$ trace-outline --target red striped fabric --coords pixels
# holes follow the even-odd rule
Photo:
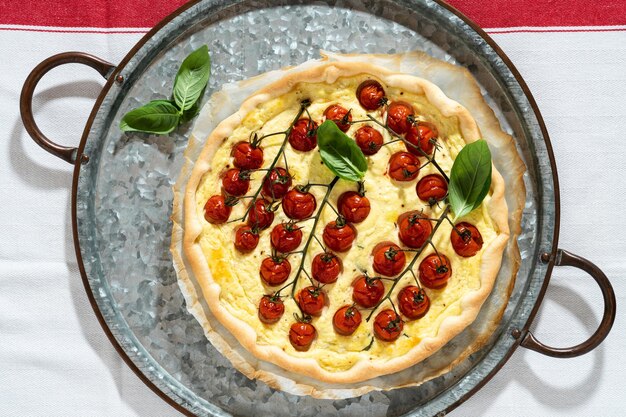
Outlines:
[[[622,0],[618,1],[560,0],[449,0],[448,2],[472,19],[482,27],[487,28],[529,27],[580,26],[610,26],[626,24],[626,1]]]
[[[0,0],[0,24],[7,25],[47,26],[52,27],[114,28],[145,28],[153,26],[166,16],[185,3],[185,0],[51,0],[44,1],[38,0]]]
[[[34,0],[0,0],[0,25],[17,25],[84,28],[144,28],[153,26],[163,18],[185,3],[184,0],[52,0],[45,1]],[[575,26],[601,26],[626,25],[626,1],[602,2],[591,2],[587,0],[491,0],[487,1],[465,0],[449,0],[450,4],[457,8],[484,28]]]

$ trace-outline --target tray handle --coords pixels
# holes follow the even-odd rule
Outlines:
[[[69,163],[74,164],[76,160],[77,148],[60,145],[52,141],[41,132],[34,119],[32,108],[32,101],[35,89],[38,83],[47,72],[56,67],[64,64],[73,63],[77,63],[89,66],[97,71],[106,79],[112,74],[115,67],[113,64],[89,54],[81,52],[65,52],[49,57],[34,68],[29,75],[24,83],[21,93],[20,100],[20,112],[23,123],[27,131],[33,140],[46,151],[56,156]]]
[[[575,346],[566,348],[556,348],[548,346],[538,341],[530,331],[521,334],[522,337],[520,345],[548,356],[560,358],[569,358],[579,356],[589,352],[597,347],[606,337],[610,332],[616,316],[616,301],[614,291],[610,282],[604,273],[594,264],[588,260],[564,250],[558,248],[554,265],[561,266],[572,266],[581,269],[589,274],[597,283],[601,290],[604,302],[604,310],[602,319],[595,333],[589,337],[586,341]]]

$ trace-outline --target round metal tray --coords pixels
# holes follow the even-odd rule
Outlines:
[[[543,122],[530,93],[512,64],[484,32],[449,6],[439,2],[398,0],[325,2],[205,0],[187,4],[159,24],[137,44],[117,67],[84,53],[65,53],[50,58],[34,69],[24,85],[20,106],[25,126],[33,138],[48,151],[75,165],[72,212],[76,253],[87,292],[99,320],[122,357],[152,389],[184,414],[201,416],[250,415],[427,416],[440,415],[457,406],[478,389],[501,367],[519,344],[552,356],[575,356],[595,348],[608,334],[615,316],[615,297],[606,276],[590,262],[557,249],[559,218],[558,182],[552,151]],[[387,53],[421,50],[437,58],[467,67],[480,84],[485,98],[495,111],[504,129],[516,139],[519,152],[529,169],[524,179],[527,193],[519,244],[523,261],[501,323],[485,347],[465,360],[449,373],[413,388],[370,393],[360,397],[337,401],[294,396],[274,390],[237,372],[207,341],[199,324],[187,311],[178,286],[169,251],[172,186],[180,170],[190,124],[167,137],[122,134],[117,125],[125,111],[169,94],[179,63],[193,49],[208,43],[212,58],[212,75],[206,97],[227,83],[318,57],[320,49],[338,52]],[[528,330],[555,265],[573,265],[588,271],[601,287],[605,302],[604,316],[598,331],[587,341],[573,348],[555,349],[540,344]],[[108,80],[93,109],[78,148],[59,146],[44,136],[33,121],[31,102],[36,84],[49,69],[68,62],[78,62],[94,67]]]

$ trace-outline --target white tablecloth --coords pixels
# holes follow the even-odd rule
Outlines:
[[[70,206],[72,166],[46,153],[32,142],[22,126],[18,110],[20,88],[29,71],[42,60],[55,53],[71,50],[87,51],[116,64],[142,35],[135,33],[56,33],[5,28],[0,31],[0,274],[0,416],[176,416],[180,414],[151,392],[119,358],[97,321],[86,296],[77,267],[71,234]],[[542,32],[492,30],[493,36],[520,71],[537,100],[552,139],[560,178],[562,210],[560,247],[586,257],[598,264],[614,283],[619,308],[626,300],[626,100],[626,27]],[[450,415],[459,416],[582,416],[623,417],[626,413],[626,344],[624,315],[619,313],[612,332],[601,346],[584,357],[562,360],[519,349],[492,381]],[[558,346],[577,344],[592,333],[600,320],[602,305],[601,295],[593,280],[577,269],[557,268],[533,329],[541,341]],[[77,144],[93,101],[104,83],[95,72],[85,67],[73,66],[53,70],[40,84],[34,99],[35,117],[44,132],[62,144]]]

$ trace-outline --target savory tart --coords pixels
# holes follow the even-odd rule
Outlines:
[[[250,356],[311,380],[329,384],[352,384],[404,370],[428,358],[473,322],[494,285],[511,233],[510,212],[505,197],[505,181],[489,160],[476,160],[490,154],[477,123],[466,108],[447,97],[435,84],[422,78],[395,72],[364,62],[319,62],[302,70],[293,71],[249,96],[237,111],[217,125],[209,135],[187,181],[182,204],[182,253],[187,263],[177,262],[178,269],[193,276],[212,319]],[[250,363],[237,367],[254,376]],[[519,181],[521,169],[514,175]]]

